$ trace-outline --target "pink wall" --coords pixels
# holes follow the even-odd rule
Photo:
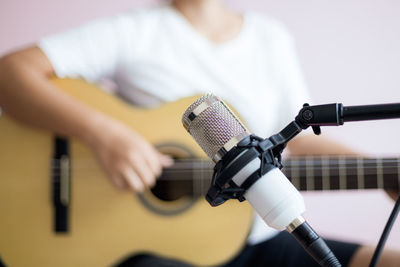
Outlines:
[[[307,81],[316,103],[342,102],[346,105],[393,102],[399,102],[400,94],[400,2],[392,0],[375,1],[371,0],[335,1],[321,1],[313,0],[293,1],[229,0],[228,4],[240,10],[258,10],[281,20],[287,25],[297,39],[299,54]],[[75,26],[94,18],[114,14],[121,11],[155,2],[142,0],[104,0],[100,1],[78,0],[63,1],[59,0],[0,0],[0,55],[17,48],[31,43],[43,36]],[[393,204],[381,190],[368,192],[314,193],[305,194],[308,211],[306,215],[314,227],[329,236],[375,244]],[[323,133],[329,135],[363,153],[372,155],[399,154],[400,144],[397,139],[400,128],[400,120],[378,122],[350,123],[338,128],[323,129]],[[387,244],[400,248],[400,223],[398,221]],[[326,209],[331,210],[327,215]]]

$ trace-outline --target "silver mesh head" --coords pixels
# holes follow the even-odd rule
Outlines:
[[[188,108],[183,115],[182,122],[187,130],[208,156],[216,162],[221,158],[223,154],[230,150],[234,146],[242,139],[250,134],[250,133],[229,108],[222,100],[212,94],[208,94],[198,99],[192,104]]]

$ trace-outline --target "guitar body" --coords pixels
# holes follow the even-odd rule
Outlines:
[[[180,259],[197,265],[211,265],[221,263],[230,259],[241,249],[244,244],[251,226],[252,210],[248,204],[231,201],[217,208],[213,208],[202,198],[182,197],[176,200],[164,201],[157,198],[150,191],[143,194],[140,199],[135,193],[118,191],[111,184],[98,167],[90,152],[79,142],[71,140],[71,178],[70,230],[66,233],[55,233],[53,223],[54,211],[51,196],[51,182],[53,143],[54,136],[50,133],[29,128],[16,123],[3,115],[0,119],[0,257],[8,266],[109,266],[135,253],[150,252]],[[150,110],[133,107],[93,86],[77,80],[55,80],[56,84],[74,97],[132,127],[165,152],[182,157],[193,155],[200,157],[205,156],[197,145],[181,125],[180,119],[183,112],[196,98],[185,99]]]

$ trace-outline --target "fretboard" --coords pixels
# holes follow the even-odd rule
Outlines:
[[[308,157],[293,157],[283,162],[284,167],[282,170],[289,179],[290,179],[297,189],[305,191],[320,190],[343,190],[366,189],[375,189],[379,188],[389,190],[399,190],[400,186],[400,160],[397,158],[368,158],[321,156],[310,156]]]
[[[308,156],[306,157],[294,157],[283,161],[283,172],[291,181],[296,188],[302,191],[325,190],[339,190],[372,189],[399,190],[400,186],[400,158],[364,158],[333,156]],[[204,194],[208,190],[213,172],[213,163],[206,160],[193,159],[189,160],[177,161],[175,165],[165,170],[166,179],[177,180],[192,180],[193,186],[193,190],[198,194]]]

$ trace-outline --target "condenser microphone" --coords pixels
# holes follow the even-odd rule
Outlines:
[[[298,191],[279,169],[273,164],[267,164],[265,158],[272,156],[268,148],[269,140],[254,136],[234,114],[230,108],[219,98],[211,94],[198,98],[183,114],[182,121],[185,128],[200,146],[205,153],[216,163],[213,180],[206,198],[213,207],[223,203],[228,198],[246,199],[269,226],[281,231],[285,229],[293,235],[316,261],[322,266],[342,266],[325,243],[306,222],[302,216],[305,211],[304,199]]]

